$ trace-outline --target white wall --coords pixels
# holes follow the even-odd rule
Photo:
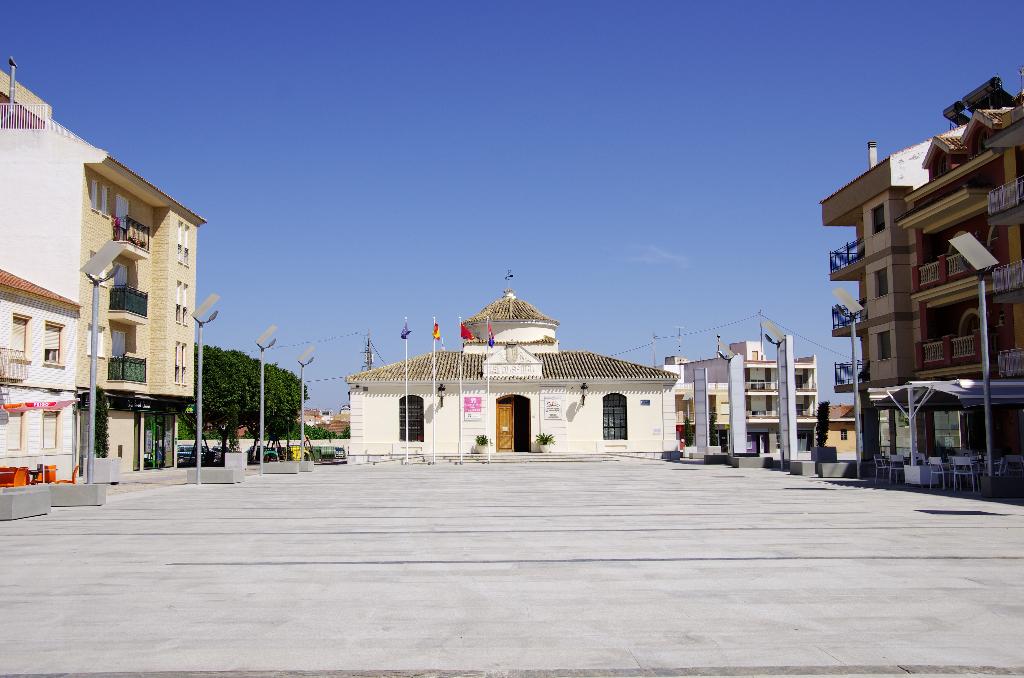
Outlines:
[[[84,169],[84,162],[100,162],[107,156],[104,152],[89,145],[48,130],[2,130],[0,135],[0,232],[4,235],[0,254],[0,268],[71,299],[77,299],[79,295]]]

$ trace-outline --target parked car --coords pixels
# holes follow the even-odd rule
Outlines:
[[[181,468],[190,468],[195,467],[195,448],[194,444],[179,444],[177,450],[177,466]],[[222,449],[219,445],[213,447],[205,446],[203,454],[203,466],[223,466],[224,460]]]

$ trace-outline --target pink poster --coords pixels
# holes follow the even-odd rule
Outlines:
[[[479,421],[482,417],[482,404],[483,398],[480,396],[464,396],[463,401],[464,421]]]

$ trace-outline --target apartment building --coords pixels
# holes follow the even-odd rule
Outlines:
[[[50,106],[19,83],[16,104],[0,93],[0,185],[5,207],[0,216],[4,245],[0,250],[0,267],[28,280],[50,279],[55,293],[76,300],[82,306],[74,343],[67,348],[78,355],[74,376],[82,408],[88,403],[92,286],[78,270],[109,239],[123,243],[123,250],[114,262],[111,279],[102,285],[99,310],[98,383],[107,393],[109,409],[109,455],[120,459],[124,471],[173,466],[176,417],[193,401],[192,364],[194,330],[190,313],[194,305],[196,281],[195,261],[198,229],[206,221],[107,152],[90,144],[55,121]],[[0,92],[10,92],[6,74],[0,74]],[[84,416],[78,429],[84,440]]]
[[[880,448],[893,452],[909,449],[909,421],[897,410],[873,408],[864,391],[869,388],[895,386],[913,380],[941,380],[982,377],[977,277],[949,241],[960,233],[972,233],[1004,265],[995,273],[996,279],[1011,280],[1014,263],[1020,261],[1021,241],[1017,175],[1020,164],[1019,138],[1010,130],[1014,119],[1014,100],[994,77],[943,112],[951,128],[923,142],[895,153],[877,164],[870,153],[868,170],[821,202],[823,225],[854,227],[857,239],[830,253],[830,280],[855,282],[866,311],[857,318],[858,347],[864,361],[856,366],[844,362],[835,364],[836,391],[851,391],[853,369],[859,369],[865,453],[869,456]],[[967,447],[984,448],[984,425],[981,411],[929,411],[919,419],[919,438],[926,449]],[[1021,344],[1022,310],[1000,303],[1012,296],[1010,282],[996,293],[989,278],[987,305],[991,354],[1008,367],[1001,376],[1014,376],[1010,367]],[[1016,409],[1000,407],[995,414],[994,447],[1019,451],[1021,422]],[[833,336],[849,336],[851,319],[840,307],[832,308]]]
[[[776,452],[779,448],[779,420],[780,404],[777,363],[774,357],[768,358],[760,341],[742,341],[729,344],[730,350],[744,357],[745,403],[747,430],[746,452],[762,454]],[[666,357],[664,369],[681,375],[675,389],[677,420],[677,431],[681,431],[686,420],[694,421],[693,398],[693,370],[705,367],[708,371],[709,412],[716,414],[716,425],[722,433],[722,441],[726,440],[731,403],[729,399],[727,366],[724,360],[715,358],[691,361],[677,356]],[[807,451],[812,448],[818,398],[818,380],[816,355],[795,359],[798,450]]]
[[[75,400],[76,334],[78,328],[79,304],[48,289],[0,269],[0,466],[56,466],[59,478],[69,478],[74,468],[74,405]]]

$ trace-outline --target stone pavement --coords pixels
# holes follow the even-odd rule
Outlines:
[[[565,464],[318,467],[311,475],[254,477],[237,486],[174,486],[114,495],[106,507],[55,509],[50,516],[0,524],[0,673],[214,671],[283,676],[299,671],[333,671],[335,675],[425,672],[435,675],[709,675],[1007,673],[1024,666],[1024,506],[968,498],[864,488],[765,471],[623,460],[613,464]]]

